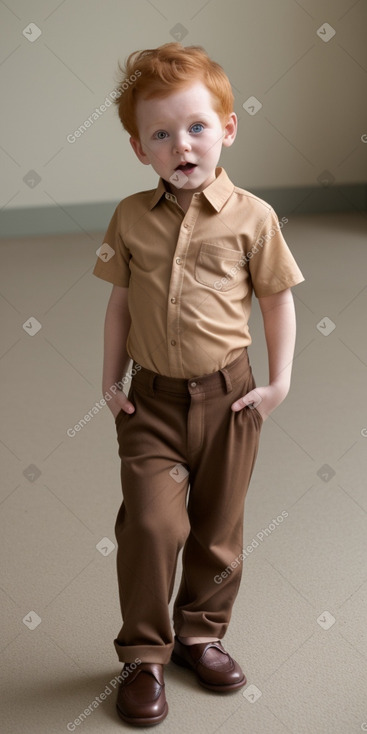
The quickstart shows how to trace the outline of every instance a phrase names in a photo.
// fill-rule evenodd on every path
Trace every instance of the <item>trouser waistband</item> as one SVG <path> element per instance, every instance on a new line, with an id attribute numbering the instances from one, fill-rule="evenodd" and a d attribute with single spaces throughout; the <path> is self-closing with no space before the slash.
<path id="1" fill-rule="evenodd" d="M 158 392 L 184 396 L 189 396 L 193 391 L 207 393 L 207 392 L 224 391 L 228 393 L 232 391 L 233 387 L 239 380 L 244 378 L 250 368 L 247 347 L 245 347 L 242 352 L 235 360 L 219 370 L 213 373 L 190 377 L 189 379 L 183 378 L 174 378 L 158 374 L 143 367 L 133 360 L 133 370 L 132 385 L 142 389 L 147 394 L 153 396 Z"/>

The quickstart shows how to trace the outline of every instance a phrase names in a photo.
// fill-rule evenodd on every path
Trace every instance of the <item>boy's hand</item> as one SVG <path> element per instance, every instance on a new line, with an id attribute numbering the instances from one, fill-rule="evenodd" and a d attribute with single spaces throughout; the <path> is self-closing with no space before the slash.
<path id="1" fill-rule="evenodd" d="M 118 391 L 114 397 L 107 403 L 113 415 L 114 419 L 116 418 L 121 409 L 128 413 L 128 414 L 132 414 L 135 410 L 135 406 L 130 402 L 123 391 Z"/>
<path id="2" fill-rule="evenodd" d="M 265 421 L 270 413 L 282 402 L 288 393 L 288 389 L 278 385 L 270 385 L 262 387 L 257 387 L 249 392 L 231 405 L 231 409 L 235 412 L 238 411 L 251 404 L 256 407 L 263 419 Z"/>

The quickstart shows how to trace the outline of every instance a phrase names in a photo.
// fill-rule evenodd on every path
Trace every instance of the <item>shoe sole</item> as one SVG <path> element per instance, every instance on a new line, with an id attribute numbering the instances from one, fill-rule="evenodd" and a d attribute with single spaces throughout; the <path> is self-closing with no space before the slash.
<path id="1" fill-rule="evenodd" d="M 119 715 L 122 720 L 126 723 L 136 726 L 144 727 L 149 726 L 153 726 L 160 723 L 167 717 L 168 711 L 168 705 L 166 702 L 164 710 L 160 716 L 156 717 L 142 718 L 144 717 L 129 717 L 124 714 L 116 703 L 116 708 Z"/>
<path id="2" fill-rule="evenodd" d="M 245 674 L 243 679 L 237 683 L 225 686 L 223 685 L 216 685 L 207 683 L 203 681 L 193 667 L 186 660 L 182 658 L 174 652 L 172 652 L 171 659 L 174 663 L 181 667 L 187 668 L 196 675 L 197 680 L 199 681 L 200 685 L 209 690 L 214 691 L 220 693 L 224 693 L 234 691 L 239 689 L 246 685 L 247 681 Z"/>

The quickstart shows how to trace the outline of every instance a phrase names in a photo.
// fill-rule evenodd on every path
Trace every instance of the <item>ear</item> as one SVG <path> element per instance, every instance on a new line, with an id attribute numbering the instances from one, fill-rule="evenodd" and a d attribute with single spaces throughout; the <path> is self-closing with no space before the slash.
<path id="1" fill-rule="evenodd" d="M 236 137 L 237 131 L 237 118 L 236 113 L 232 112 L 229 117 L 224 129 L 224 136 L 222 142 L 223 146 L 230 147 L 233 143 Z"/>
<path id="2" fill-rule="evenodd" d="M 147 155 L 144 153 L 143 149 L 139 140 L 132 137 L 130 137 L 129 141 L 135 153 L 138 158 L 143 164 L 148 165 L 150 164 L 150 162 Z"/>

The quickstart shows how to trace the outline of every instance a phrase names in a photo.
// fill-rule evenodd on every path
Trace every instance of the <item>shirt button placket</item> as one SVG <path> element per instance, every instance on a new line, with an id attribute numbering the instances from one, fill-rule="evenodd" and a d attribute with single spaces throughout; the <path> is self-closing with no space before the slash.
<path id="1" fill-rule="evenodd" d="M 176 371 L 182 368 L 180 356 L 180 349 L 177 349 L 180 345 L 179 335 L 180 327 L 179 319 L 174 317 L 173 310 L 178 304 L 178 300 L 174 293 L 181 293 L 182 282 L 184 275 L 184 271 L 178 269 L 183 267 L 184 259 L 179 255 L 175 256 L 173 269 L 171 277 L 169 297 L 169 304 L 173 304 L 167 308 L 167 337 L 171 346 L 176 348 L 175 352 L 171 352 L 171 367 Z M 176 248 L 176 253 L 186 252 L 187 248 L 187 239 L 190 235 L 191 225 L 186 221 L 182 226 Z M 176 273 L 174 267 L 178 268 Z"/>

